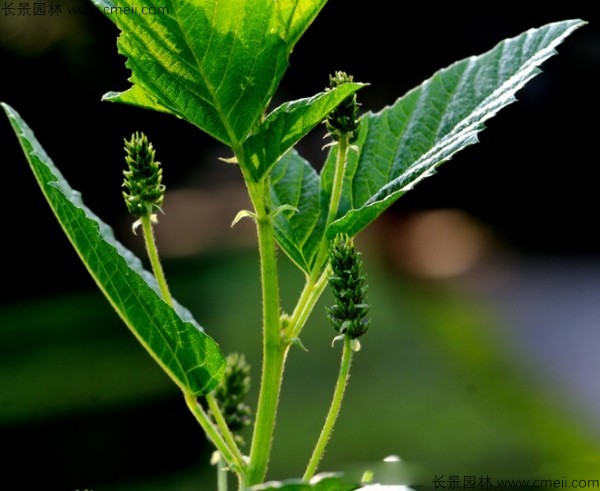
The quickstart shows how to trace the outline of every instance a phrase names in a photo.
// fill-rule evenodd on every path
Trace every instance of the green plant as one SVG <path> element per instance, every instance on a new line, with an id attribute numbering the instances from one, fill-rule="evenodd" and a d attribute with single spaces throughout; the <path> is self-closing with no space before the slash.
<path id="1" fill-rule="evenodd" d="M 9 105 L 3 105 L 42 190 L 68 238 L 112 306 L 149 353 L 180 388 L 189 408 L 217 450 L 220 489 L 226 489 L 229 471 L 237 476 L 240 488 L 254 487 L 265 481 L 286 357 L 293 346 L 302 346 L 300 335 L 321 293 L 330 283 L 336 301 L 327 314 L 342 343 L 340 370 L 329 414 L 303 477 L 303 484 L 290 482 L 289 489 L 354 489 L 334 476 L 313 479 L 341 405 L 353 355 L 368 327 L 365 278 L 352 239 L 400 197 L 458 151 L 476 142 L 485 121 L 514 100 L 514 93 L 539 72 L 537 67 L 554 53 L 554 48 L 583 23 L 577 20 L 553 23 L 505 41 L 483 55 L 466 59 L 444 69 L 382 111 L 359 116 L 357 92 L 366 86 L 340 71 L 331 76 L 328 89 L 310 98 L 289 102 L 269 111 L 270 102 L 286 70 L 292 49 L 325 4 L 325 0 L 200 0 L 196 2 L 172 1 L 167 8 L 145 0 L 136 7 L 158 15 L 130 15 L 130 5 L 122 1 L 97 0 L 93 1 L 121 30 L 118 46 L 132 72 L 132 87 L 123 93 L 108 93 L 104 99 L 169 113 L 189 121 L 231 149 L 233 156 L 225 160 L 237 164 L 246 184 L 253 209 L 239 212 L 232 224 L 247 216 L 256 223 L 262 288 L 263 354 L 259 396 L 252 435 L 247 452 L 237 431 L 249 423 L 250 411 L 243 399 L 248 390 L 248 369 L 242 356 L 224 357 L 219 347 L 172 296 L 163 273 L 153 235 L 155 216 L 163 201 L 162 170 L 145 135 L 136 133 L 126 144 L 125 202 L 135 218 L 134 231 L 141 227 L 153 275 L 144 270 L 141 262 L 116 241 L 109 227 L 90 211 L 56 168 L 22 118 Z M 280 306 L 277 248 L 281 248 L 304 274 L 305 283 L 294 309 L 285 314 Z M 293 149 L 297 142 L 324 121 L 331 139 L 329 154 L 320 174 Z"/>

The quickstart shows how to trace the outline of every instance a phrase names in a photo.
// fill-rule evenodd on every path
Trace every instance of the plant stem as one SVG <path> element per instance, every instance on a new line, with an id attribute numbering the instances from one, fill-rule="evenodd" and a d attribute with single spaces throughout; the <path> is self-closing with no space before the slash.
<path id="1" fill-rule="evenodd" d="M 327 252 L 327 239 L 324 237 L 315 268 L 307 282 L 292 316 L 285 341 L 280 330 L 280 304 L 274 230 L 268 203 L 270 194 L 268 178 L 263 178 L 259 183 L 255 184 L 244 176 L 248 186 L 249 194 L 255 210 L 259 247 L 263 309 L 263 362 L 258 404 L 250 454 L 250 461 L 245 481 L 249 486 L 263 481 L 266 473 L 273 436 L 285 360 L 290 340 L 298 336 L 322 292 L 326 284 L 327 274 L 325 268 Z M 349 144 L 349 137 L 345 136 L 338 143 L 338 151 L 330 204 L 326 224 L 331 223 L 335 219 L 340 201 Z M 236 152 L 239 161 L 243 158 L 241 152 Z"/>
<path id="2" fill-rule="evenodd" d="M 213 395 L 209 393 L 205 396 L 219 429 L 221 434 L 218 433 L 204 412 L 198 405 L 195 400 L 191 406 L 186 393 L 186 399 L 188 405 L 207 434 L 220 451 L 222 458 L 226 460 L 228 464 L 237 466 L 241 471 L 244 467 L 244 459 L 225 421 L 221 411 Z M 141 222 L 148 256 L 162 296 L 166 303 L 172 307 L 174 303 L 164 273 L 159 257 L 154 235 L 151 217 L 149 214 L 141 218 Z M 217 445 L 216 440 L 217 436 L 229 450 L 225 451 Z M 199 414 L 204 416 L 200 419 Z M 207 424 L 204 419 L 208 419 Z"/>
<path id="3" fill-rule="evenodd" d="M 280 329 L 280 306 L 274 230 L 268 204 L 269 190 L 268 180 L 264 179 L 256 185 L 249 183 L 250 195 L 255 209 L 259 248 L 263 312 L 263 361 L 258 403 L 246 482 L 248 486 L 262 482 L 265 478 L 273 436 L 287 347 L 282 341 Z"/>
<path id="4" fill-rule="evenodd" d="M 298 337 L 316 303 L 326 286 L 329 270 L 327 266 L 328 242 L 326 235 L 324 235 L 315 261 L 315 265 L 309 277 L 295 309 L 290 319 L 287 340 L 291 341 Z M 320 435 L 304 475 L 303 479 L 307 481 L 311 479 L 316 471 L 324 452 L 340 410 L 343 397 L 349 374 L 352 356 L 349 339 L 345 337 L 340 368 L 332 402 Z M 340 204 L 349 147 L 349 135 L 344 135 L 337 143 L 337 149 L 336 162 L 326 223 L 326 228 L 335 220 Z"/>
<path id="5" fill-rule="evenodd" d="M 345 135 L 337 142 L 337 151 L 334 178 L 331 191 L 330 200 L 325 226 L 325 231 L 335 219 L 337 215 L 342 192 L 343 184 L 347 161 L 348 153 L 350 147 L 349 142 L 349 135 Z M 328 239 L 325 232 L 321 241 L 320 245 L 311 275 L 311 279 L 314 279 L 317 274 L 322 279 L 324 265 L 327 265 L 328 247 Z"/>
<path id="6" fill-rule="evenodd" d="M 318 440 L 303 477 L 303 480 L 308 481 L 313 477 L 318 467 L 318 465 L 323 455 L 339 413 L 349 375 L 351 364 L 353 351 L 350 345 L 351 339 L 345 335 L 339 373 L 334 392 L 332 402 Z"/>
<path id="7" fill-rule="evenodd" d="M 326 267 L 328 251 L 328 240 L 324 234 L 312 271 L 309 276 L 290 320 L 286 338 L 288 342 L 298 337 L 315 305 L 327 284 L 328 271 Z M 326 220 L 326 228 L 334 221 L 337 214 L 341 197 L 349 147 L 349 135 L 344 135 L 337 144 L 336 162 L 328 212 Z"/>
<path id="8" fill-rule="evenodd" d="M 215 446 L 222 456 L 228 463 L 232 463 L 237 467 L 236 472 L 241 473 L 244 468 L 244 462 L 237 460 L 226 442 L 202 407 L 198 403 L 194 394 L 188 392 L 184 392 L 185 398 L 188 407 L 205 432 L 208 437 Z"/>
<path id="9" fill-rule="evenodd" d="M 159 257 L 155 241 L 151 218 L 151 215 L 146 215 L 140 218 L 141 221 L 148 257 L 150 261 L 152 269 L 160 289 L 160 291 L 164 300 L 168 305 L 173 306 L 173 300 L 167 284 L 163 269 Z"/>
<path id="10" fill-rule="evenodd" d="M 335 220 L 338 210 L 342 191 L 349 146 L 349 135 L 344 135 L 337 144 L 338 150 L 336 158 L 336 163 L 328 213 L 326 223 L 327 226 Z"/>
<path id="11" fill-rule="evenodd" d="M 299 336 L 306 322 L 327 284 L 328 268 L 325 268 L 316 281 L 312 277 L 308 277 L 306 283 L 293 312 L 290 318 L 288 326 L 288 331 L 285 335 L 286 342 L 290 342 Z"/>
<path id="12" fill-rule="evenodd" d="M 220 408 L 213 394 L 209 392 L 205 397 L 217 426 L 235 458 L 235 463 L 244 462 L 244 458 L 224 418 Z"/>
<path id="13" fill-rule="evenodd" d="M 217 491 L 228 491 L 228 476 L 227 467 L 222 456 L 219 453 L 219 460 L 216 465 L 217 465 Z"/>

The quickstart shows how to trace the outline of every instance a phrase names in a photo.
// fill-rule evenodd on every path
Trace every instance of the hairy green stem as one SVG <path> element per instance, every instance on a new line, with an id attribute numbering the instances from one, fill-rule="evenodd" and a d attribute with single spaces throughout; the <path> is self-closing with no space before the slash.
<path id="1" fill-rule="evenodd" d="M 223 437 L 213 423 L 208 415 L 198 403 L 195 395 L 188 392 L 184 392 L 185 398 L 188 407 L 199 423 L 210 440 L 228 463 L 235 465 L 238 469 L 235 469 L 239 476 L 244 467 L 244 462 L 237 460 Z"/>
<path id="2" fill-rule="evenodd" d="M 244 467 L 244 459 L 225 421 L 221 411 L 217 403 L 212 394 L 207 394 L 206 399 L 221 433 L 216 430 L 204 412 L 198 405 L 194 399 L 193 406 L 188 399 L 188 394 L 186 394 L 186 400 L 188 405 L 207 434 L 219 450 L 223 458 L 231 465 L 235 465 L 242 471 Z M 168 305 L 173 306 L 173 299 L 168 286 L 160 260 L 154 236 L 151 215 L 145 215 L 140 219 L 143 231 L 148 257 L 163 298 Z M 222 441 L 227 448 L 227 452 L 217 445 L 217 441 Z"/>
<path id="3" fill-rule="evenodd" d="M 258 403 L 250 453 L 250 461 L 246 477 L 248 486 L 262 482 L 266 475 L 275 424 L 287 347 L 283 344 L 280 329 L 280 304 L 276 255 L 276 245 L 272 220 L 268 203 L 269 191 L 268 179 L 263 179 L 259 184 L 249 184 L 250 195 L 255 209 L 259 248 L 263 314 L 263 361 Z"/>
<path id="4" fill-rule="evenodd" d="M 328 243 L 326 236 L 323 236 L 312 273 L 308 275 L 306 283 L 290 319 L 285 337 L 288 343 L 298 337 L 315 305 L 327 285 L 328 270 L 327 265 Z M 336 163 L 328 212 L 326 222 L 326 228 L 336 217 L 340 202 L 349 146 L 349 135 L 344 135 L 337 144 L 338 148 L 336 159 Z"/>
<path id="5" fill-rule="evenodd" d="M 173 306 L 173 300 L 167 284 L 163 269 L 159 257 L 153 231 L 151 215 L 146 215 L 140 218 L 141 223 L 148 256 L 153 271 L 161 292 L 163 298 L 168 305 Z"/>
<path id="6" fill-rule="evenodd" d="M 351 345 L 352 341 L 349 336 L 343 336 L 344 342 L 339 372 L 332 401 L 319 437 L 304 474 L 303 480 L 308 481 L 314 476 L 332 433 L 336 421 L 340 411 L 346 386 L 349 378 L 353 350 Z M 336 158 L 336 165 L 332 187 L 330 202 L 326 223 L 326 228 L 334 221 L 338 211 L 347 161 L 350 137 L 347 133 L 338 141 L 338 152 Z M 315 271 L 319 271 L 320 264 L 327 264 L 328 245 L 326 236 L 324 236 L 315 264 Z M 324 286 L 329 267 L 325 266 L 318 280 L 323 282 Z"/>
<path id="7" fill-rule="evenodd" d="M 326 223 L 327 226 L 335 220 L 338 210 L 341 197 L 349 146 L 349 135 L 344 135 L 337 144 L 337 150 L 335 170 L 331 193 L 330 202 Z"/>
<path id="8" fill-rule="evenodd" d="M 324 238 L 314 271 L 309 277 L 290 320 L 284 341 L 280 328 L 280 304 L 276 255 L 276 245 L 269 201 L 270 192 L 268 177 L 255 184 L 245 176 L 254 210 L 258 236 L 263 306 L 263 361 L 258 404 L 250 454 L 250 461 L 246 476 L 246 484 L 250 486 L 262 482 L 266 475 L 273 436 L 286 355 L 291 341 L 299 335 L 318 299 L 326 286 L 327 273 L 325 268 L 327 252 L 327 240 Z M 327 219 L 327 225 L 334 220 L 339 206 L 349 145 L 349 137 L 345 136 L 339 141 L 335 172 L 329 209 Z M 244 157 L 240 154 L 238 160 Z"/>
<path id="9" fill-rule="evenodd" d="M 244 458 L 227 424 L 220 408 L 213 394 L 209 393 L 205 397 L 214 419 L 217 426 L 235 458 L 235 464 L 244 463 Z"/>
<path id="10" fill-rule="evenodd" d="M 345 390 L 349 376 L 353 351 L 350 345 L 351 339 L 344 335 L 344 343 L 339 373 L 334 392 L 332 402 L 318 440 L 303 477 L 303 480 L 308 481 L 313 477 L 317 469 L 333 430 L 337 418 L 339 414 Z"/>
<path id="11" fill-rule="evenodd" d="M 326 285 L 329 272 L 327 265 L 328 245 L 328 239 L 324 234 L 315 263 L 314 268 L 308 278 L 295 310 L 290 319 L 287 339 L 292 340 L 298 337 L 307 319 L 323 291 Z M 307 481 L 311 479 L 316 470 L 324 452 L 340 410 L 343 397 L 349 374 L 352 356 L 349 340 L 345 336 L 341 364 L 332 402 L 319 438 L 304 475 L 303 479 Z M 341 137 L 337 144 L 336 162 L 326 223 L 327 228 L 335 219 L 337 214 L 341 197 L 350 141 L 350 136 L 346 134 Z"/>
<path id="12" fill-rule="evenodd" d="M 298 337 L 315 305 L 327 284 L 328 271 L 327 267 L 328 243 L 325 235 L 321 242 L 313 270 L 308 277 L 295 309 L 288 324 L 288 330 L 285 334 L 288 342 Z M 338 210 L 341 197 L 349 147 L 349 135 L 344 135 L 337 144 L 336 162 L 328 212 L 326 220 L 326 227 L 335 220 Z"/>
<path id="13" fill-rule="evenodd" d="M 349 135 L 344 135 L 337 143 L 337 151 L 335 168 L 328 211 L 325 226 L 325 230 L 335 219 L 337 215 L 341 198 L 342 191 L 349 149 L 350 148 L 349 139 Z M 328 240 L 326 234 L 324 234 L 320 245 L 311 275 L 311 280 L 316 281 L 317 276 L 322 277 L 323 269 L 327 263 L 328 249 Z"/>
<path id="14" fill-rule="evenodd" d="M 286 342 L 291 342 L 299 336 L 315 305 L 326 287 L 329 270 L 326 267 L 316 281 L 310 275 L 307 279 L 306 283 L 288 323 L 288 328 L 285 334 Z"/>

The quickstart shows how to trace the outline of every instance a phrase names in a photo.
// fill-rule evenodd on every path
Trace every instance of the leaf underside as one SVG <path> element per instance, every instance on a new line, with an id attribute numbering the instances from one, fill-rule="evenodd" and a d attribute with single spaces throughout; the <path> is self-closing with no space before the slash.
<path id="1" fill-rule="evenodd" d="M 182 390 L 198 396 L 208 393 L 218 385 L 225 368 L 225 360 L 215 341 L 204 333 L 188 311 L 179 305 L 172 308 L 161 299 L 155 278 L 144 269 L 138 258 L 115 239 L 112 230 L 88 209 L 83 203 L 79 193 L 71 188 L 39 143 L 31 130 L 16 111 L 6 104 L 2 104 L 22 147 L 37 181 L 61 226 L 91 275 L 118 314 L 145 348 Z"/>
<path id="2" fill-rule="evenodd" d="M 331 191 L 335 161 L 335 147 L 331 149 L 321 175 L 317 175 L 303 158 L 292 150 L 273 167 L 272 197 L 276 204 L 290 204 L 301 211 L 294 214 L 281 214 L 276 221 L 277 240 L 288 255 L 303 271 L 310 272 L 323 234 L 330 238 L 339 233 L 357 234 L 418 182 L 434 173 L 437 166 L 448 160 L 457 152 L 478 141 L 477 135 L 484 127 L 484 122 L 515 100 L 515 93 L 540 72 L 538 66 L 556 53 L 555 47 L 576 29 L 585 23 L 579 20 L 567 20 L 532 29 L 514 38 L 503 41 L 487 53 L 462 60 L 440 71 L 388 107 L 377 113 L 367 113 L 361 119 L 361 127 L 355 151 L 350 151 L 337 218 L 325 229 L 324 218 Z"/>

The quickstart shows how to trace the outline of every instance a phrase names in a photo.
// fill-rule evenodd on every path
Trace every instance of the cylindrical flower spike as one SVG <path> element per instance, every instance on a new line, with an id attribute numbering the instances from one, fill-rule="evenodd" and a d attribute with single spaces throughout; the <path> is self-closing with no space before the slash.
<path id="1" fill-rule="evenodd" d="M 355 141 L 358 135 L 359 124 L 358 117 L 359 106 L 356 94 L 353 94 L 345 99 L 334 109 L 330 112 L 325 121 L 326 126 L 330 136 L 333 140 L 338 141 L 344 136 L 348 136 L 348 142 L 351 143 Z M 329 77 L 329 86 L 327 90 L 332 89 L 344 83 L 353 82 L 353 77 L 341 71 L 337 71 L 334 75 Z"/>
<path id="2" fill-rule="evenodd" d="M 353 240 L 347 234 L 338 234 L 334 239 L 330 248 L 330 261 L 333 273 L 329 279 L 329 284 L 336 301 L 335 305 L 327 309 L 328 316 L 333 326 L 339 333 L 348 337 L 353 340 L 361 336 L 367 332 L 370 321 L 366 316 L 370 307 L 367 302 L 366 294 L 367 290 L 366 276 L 363 272 L 362 261 L 358 252 L 354 248 Z"/>
<path id="3" fill-rule="evenodd" d="M 159 162 L 155 160 L 155 150 L 144 134 L 136 132 L 129 141 L 125 139 L 126 162 L 129 168 L 123 172 L 125 177 L 123 185 L 125 189 L 123 195 L 127 207 L 130 213 L 139 218 L 152 215 L 161 208 L 164 199 L 165 187 L 162 183 L 162 169 Z"/>

